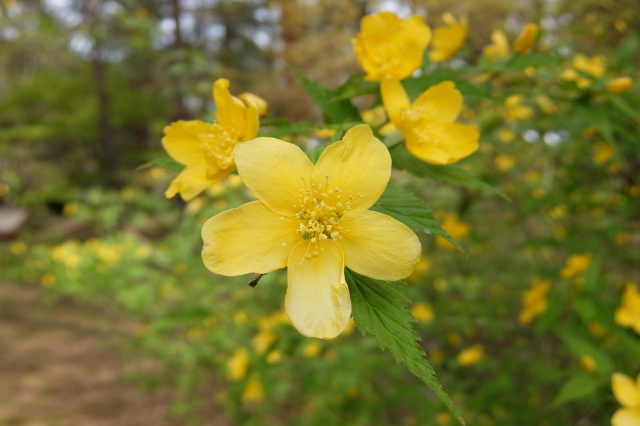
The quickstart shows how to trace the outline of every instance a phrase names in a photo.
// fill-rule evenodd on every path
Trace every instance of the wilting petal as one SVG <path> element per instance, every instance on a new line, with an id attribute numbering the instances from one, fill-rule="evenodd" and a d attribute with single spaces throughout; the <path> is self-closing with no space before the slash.
<path id="1" fill-rule="evenodd" d="M 162 139 L 162 144 L 164 148 L 171 157 L 178 162 L 184 165 L 188 165 L 202 160 L 203 152 L 203 144 L 205 140 L 212 132 L 212 125 L 198 120 L 193 120 L 189 121 L 177 121 L 164 128 L 165 135 Z"/>
<path id="2" fill-rule="evenodd" d="M 282 217 L 270 211 L 260 201 L 254 201 L 235 209 L 228 210 L 213 217 L 204 224 L 202 231 L 202 236 L 204 243 L 202 254 L 204 264 L 212 272 L 228 276 L 234 276 L 249 273 L 265 273 L 285 267 L 290 252 L 299 237 L 296 231 L 298 221 L 292 218 Z"/>
<path id="3" fill-rule="evenodd" d="M 391 122 L 397 126 L 401 123 L 402 111 L 410 107 L 410 100 L 402 84 L 396 78 L 384 78 L 381 83 L 381 93 L 384 106 Z"/>
<path id="4" fill-rule="evenodd" d="M 611 426 L 640 426 L 640 408 L 634 408 L 636 409 L 628 408 L 622 408 L 617 410 L 614 414 L 611 419 Z"/>
<path id="5" fill-rule="evenodd" d="M 615 397 L 622 406 L 627 407 L 640 407 L 640 390 L 632 379 L 621 373 L 614 373 L 612 376 L 612 391 Z"/>
<path id="6" fill-rule="evenodd" d="M 410 109 L 419 111 L 423 118 L 432 122 L 450 123 L 455 121 L 460 113 L 462 106 L 462 96 L 459 91 L 455 88 L 455 84 L 450 81 L 444 81 L 430 88 L 419 97 L 412 105 Z"/>
<path id="7" fill-rule="evenodd" d="M 300 196 L 300 189 L 310 188 L 310 181 L 313 165 L 303 151 L 295 145 L 277 139 L 264 137 L 237 144 L 234 153 L 235 159 L 238 171 L 244 182 L 252 191 L 269 209 L 278 214 L 288 216 L 294 216 L 300 209 L 295 207 Z"/>
<path id="8" fill-rule="evenodd" d="M 355 211 L 346 214 L 340 220 L 340 225 L 346 230 L 340 232 L 342 239 L 337 240 L 345 256 L 345 263 L 347 267 L 358 273 L 372 278 L 384 280 L 397 280 L 405 278 L 411 274 L 420 258 L 421 246 L 418 238 L 412 230 L 400 222 L 386 215 L 373 211 Z"/>
<path id="9" fill-rule="evenodd" d="M 346 194 L 350 191 L 354 198 L 350 201 L 353 209 L 368 209 L 377 201 L 384 191 L 388 183 L 391 173 L 391 157 L 384 144 L 374 137 L 369 126 L 362 124 L 354 127 L 346 133 L 343 139 L 327 147 L 320 156 L 313 171 L 313 183 L 326 185 L 328 179 L 330 188 L 338 187 Z"/>
<path id="10" fill-rule="evenodd" d="M 230 84 L 229 80 L 225 79 L 219 79 L 215 81 L 213 88 L 213 95 L 216 106 L 216 119 L 220 124 L 233 133 L 233 137 L 240 138 L 244 135 L 246 123 L 246 106 L 241 100 L 231 95 L 228 89 Z"/>
<path id="11" fill-rule="evenodd" d="M 288 286 L 285 302 L 285 309 L 295 328 L 305 336 L 330 339 L 339 335 L 347 325 L 351 314 L 351 305 L 349 293 L 344 276 L 344 257 L 342 252 L 335 242 L 328 240 L 323 240 L 314 245 L 309 240 L 303 240 L 296 245 L 291 252 L 288 262 Z M 312 255 L 313 250 L 317 251 L 319 255 Z"/>
<path id="12" fill-rule="evenodd" d="M 422 129 L 411 129 L 405 133 L 405 144 L 408 150 L 414 155 L 424 161 L 435 164 L 451 164 L 469 155 L 477 150 L 479 134 L 478 130 L 470 126 L 457 123 L 444 123 L 446 124 L 432 125 L 422 131 L 422 133 L 417 133 Z"/>
<path id="13" fill-rule="evenodd" d="M 200 162 L 189 165 L 172 181 L 169 187 L 165 192 L 166 198 L 171 198 L 179 193 L 184 201 L 189 201 L 195 197 L 210 186 L 222 179 L 224 175 L 217 180 L 208 179 L 206 173 L 206 166 L 203 160 L 201 158 Z"/>

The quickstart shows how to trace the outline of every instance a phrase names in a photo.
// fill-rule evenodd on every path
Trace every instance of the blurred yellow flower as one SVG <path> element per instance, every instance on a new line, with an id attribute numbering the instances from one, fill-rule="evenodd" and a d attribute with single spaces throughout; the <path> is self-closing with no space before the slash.
<path id="1" fill-rule="evenodd" d="M 452 57 L 463 45 L 467 35 L 468 23 L 466 16 L 462 17 L 459 23 L 451 13 L 446 13 L 441 17 L 446 25 L 441 27 L 436 28 L 434 32 L 431 51 L 429 53 L 430 60 L 434 62 L 438 62 L 446 60 Z"/>
<path id="2" fill-rule="evenodd" d="M 46 274 L 42 276 L 40 281 L 42 286 L 46 287 L 50 287 L 54 285 L 56 282 L 56 278 L 53 274 L 49 273 Z"/>
<path id="3" fill-rule="evenodd" d="M 621 306 L 616 310 L 614 319 L 617 324 L 623 327 L 632 327 L 636 333 L 640 334 L 640 294 L 635 283 L 631 282 L 628 282 L 622 297 Z"/>
<path id="4" fill-rule="evenodd" d="M 186 167 L 171 183 L 165 194 L 168 199 L 179 193 L 184 200 L 188 201 L 194 198 L 208 187 L 220 181 L 235 169 L 233 150 L 237 143 L 256 138 L 259 125 L 259 107 L 252 102 L 246 103 L 231 95 L 228 89 L 230 84 L 227 79 L 217 79 L 213 87 L 213 97 L 217 106 L 215 123 L 211 124 L 196 120 L 175 122 L 164 128 L 163 147 L 172 158 Z"/>
<path id="5" fill-rule="evenodd" d="M 366 80 L 373 81 L 380 81 L 386 77 L 390 77 L 400 80 L 407 78 L 422 65 L 423 53 L 431 38 L 431 29 L 425 24 L 422 16 L 415 15 L 405 20 L 398 18 L 391 12 L 380 12 L 380 13 L 363 17 L 361 21 L 361 30 L 357 37 L 352 41 L 357 58 L 366 73 Z"/>
<path id="6" fill-rule="evenodd" d="M 597 369 L 597 364 L 594 359 L 590 356 L 589 355 L 585 355 L 581 357 L 580 362 L 581 366 L 585 371 L 590 372 L 595 372 Z"/>
<path id="7" fill-rule="evenodd" d="M 441 226 L 445 229 L 450 236 L 457 240 L 459 240 L 467 235 L 471 229 L 468 224 L 460 220 L 457 214 L 448 212 L 438 212 L 437 215 L 439 217 Z M 447 240 L 436 235 L 436 246 L 444 248 L 454 248 L 454 246 Z"/>
<path id="8" fill-rule="evenodd" d="M 238 348 L 234 353 L 227 361 L 226 365 L 227 369 L 227 375 L 230 380 L 235 381 L 241 379 L 246 376 L 249 360 L 248 352 L 246 348 Z"/>
<path id="9" fill-rule="evenodd" d="M 527 106 L 523 105 L 523 95 L 512 95 L 506 98 L 504 103 L 505 107 L 505 119 L 512 121 L 518 121 L 525 120 L 531 117 L 534 112 L 532 108 Z"/>
<path id="10" fill-rule="evenodd" d="M 266 362 L 269 364 L 273 365 L 279 363 L 282 358 L 282 354 L 281 352 L 277 350 L 273 350 L 268 353 L 266 357 Z"/>
<path id="11" fill-rule="evenodd" d="M 532 288 L 522 294 L 522 310 L 518 318 L 518 322 L 521 324 L 528 324 L 535 317 L 546 311 L 548 304 L 546 298 L 547 293 L 551 286 L 551 282 L 547 280 L 532 279 Z"/>
<path id="12" fill-rule="evenodd" d="M 503 128 L 498 131 L 498 137 L 503 143 L 508 144 L 512 143 L 515 139 L 516 135 L 511 130 Z"/>
<path id="13" fill-rule="evenodd" d="M 538 33 L 538 26 L 533 23 L 528 23 L 525 27 L 517 39 L 513 42 L 512 47 L 514 53 L 519 54 L 525 54 L 531 47 Z"/>
<path id="14" fill-rule="evenodd" d="M 597 56 L 590 58 L 583 54 L 578 54 L 573 57 L 572 63 L 573 67 L 577 70 L 588 74 L 596 78 L 602 77 L 606 70 L 606 58 L 603 56 Z"/>
<path id="15" fill-rule="evenodd" d="M 509 55 L 509 45 L 507 37 L 503 30 L 494 30 L 491 34 L 491 38 L 492 44 L 485 46 L 483 50 L 483 56 L 484 56 L 490 59 L 501 58 L 505 57 Z"/>
<path id="16" fill-rule="evenodd" d="M 447 412 L 439 412 L 436 416 L 436 420 L 437 424 L 442 425 L 444 426 L 449 424 L 451 420 L 451 415 Z"/>
<path id="17" fill-rule="evenodd" d="M 580 275 L 585 272 L 590 265 L 593 257 L 591 253 L 586 253 L 582 254 L 575 254 L 570 256 L 567 261 L 564 268 L 560 271 L 562 278 L 569 278 L 574 277 Z"/>
<path id="18" fill-rule="evenodd" d="M 271 346 L 275 342 L 277 337 L 272 331 L 268 330 L 262 330 L 252 338 L 251 342 L 257 354 L 260 355 L 264 354 Z"/>
<path id="19" fill-rule="evenodd" d="M 601 165 L 609 161 L 613 156 L 613 149 L 611 145 L 603 142 L 604 143 L 599 143 L 595 146 L 595 150 L 593 156 L 593 160 L 596 165 Z"/>
<path id="20" fill-rule="evenodd" d="M 505 172 L 509 170 L 515 165 L 516 159 L 513 155 L 506 154 L 502 153 L 504 154 L 500 154 L 494 158 L 494 164 L 499 171 Z"/>
<path id="21" fill-rule="evenodd" d="M 387 116 L 383 105 L 379 105 L 379 106 L 366 110 L 361 113 L 362 119 L 365 123 L 374 128 L 379 126 L 385 123 L 387 119 Z"/>
<path id="22" fill-rule="evenodd" d="M 622 20 L 616 20 L 614 23 L 614 28 L 615 26 L 616 30 L 622 33 L 626 32 L 628 26 L 626 22 Z"/>
<path id="23" fill-rule="evenodd" d="M 203 197 L 196 197 L 187 203 L 185 207 L 185 212 L 191 214 L 195 214 L 199 212 L 205 205 L 205 201 Z"/>
<path id="24" fill-rule="evenodd" d="M 11 189 L 9 185 L 4 182 L 0 182 L 0 197 L 6 196 L 6 195 L 10 193 Z"/>
<path id="25" fill-rule="evenodd" d="M 404 224 L 388 216 L 368 210 L 383 193 L 391 175 L 391 158 L 387 149 L 373 134 L 368 125 L 358 125 L 348 131 L 343 139 L 325 148 L 315 166 L 298 146 L 272 138 L 260 138 L 237 145 L 235 155 L 240 175 L 258 200 L 219 214 L 208 220 L 202 230 L 204 245 L 202 256 L 205 265 L 211 272 L 232 276 L 250 273 L 266 273 L 288 266 L 288 285 L 285 301 L 285 309 L 295 328 L 305 336 L 330 339 L 339 335 L 347 325 L 351 314 L 351 302 L 344 274 L 345 267 L 369 277 L 385 280 L 402 279 L 411 274 L 420 257 L 421 247 L 418 237 Z"/>
<path id="26" fill-rule="evenodd" d="M 558 108 L 547 95 L 540 95 L 535 98 L 536 102 L 541 110 L 546 114 L 556 114 L 559 110 Z"/>
<path id="27" fill-rule="evenodd" d="M 242 400 L 244 404 L 260 402 L 264 400 L 264 393 L 263 389 L 262 384 L 257 374 L 252 374 L 249 380 L 245 386 L 242 396 Z"/>
<path id="28" fill-rule="evenodd" d="M 479 132 L 476 128 L 455 122 L 462 108 L 462 96 L 453 82 L 447 81 L 438 84 L 430 88 L 411 104 L 408 95 L 399 80 L 387 78 L 382 81 L 381 88 L 383 102 L 390 119 L 404 135 L 406 148 L 414 155 L 423 161 L 435 164 L 449 164 L 454 163 L 476 151 L 478 147 Z"/>
<path id="29" fill-rule="evenodd" d="M 629 377 L 620 373 L 614 373 L 611 378 L 612 384 L 612 392 L 616 399 L 623 407 L 619 409 L 612 415 L 611 422 L 611 426 L 636 426 L 640 425 L 640 376 L 639 374 L 635 382 Z"/>
<path id="30" fill-rule="evenodd" d="M 414 317 L 420 322 L 427 323 L 433 321 L 435 316 L 431 307 L 429 304 L 422 302 L 417 302 L 412 304 L 411 308 L 411 312 Z"/>
<path id="31" fill-rule="evenodd" d="M 17 256 L 19 256 L 23 254 L 27 251 L 27 246 L 24 242 L 20 241 L 15 241 L 11 243 L 9 248 L 11 253 Z"/>
<path id="32" fill-rule="evenodd" d="M 329 139 L 335 135 L 336 131 L 335 129 L 331 129 L 325 128 L 327 129 L 318 129 L 313 131 L 313 135 L 316 137 L 323 139 Z"/>
<path id="33" fill-rule="evenodd" d="M 415 268 L 413 273 L 406 279 L 409 281 L 414 281 L 418 280 L 424 276 L 431 266 L 431 261 L 427 258 L 425 256 L 421 256 L 421 257 Z"/>
<path id="34" fill-rule="evenodd" d="M 465 366 L 472 365 L 477 363 L 481 361 L 484 357 L 484 348 L 482 344 L 477 344 L 463 350 L 457 355 L 456 359 L 459 364 Z"/>
<path id="35" fill-rule="evenodd" d="M 305 346 L 305 347 L 303 351 L 303 356 L 307 358 L 314 358 L 318 356 L 321 351 L 322 347 L 319 342 L 315 341 L 314 341 Z"/>
<path id="36" fill-rule="evenodd" d="M 626 77 L 619 77 L 612 80 L 607 83 L 606 86 L 607 91 L 613 94 L 619 94 L 625 91 L 633 85 L 633 81 L 630 77 L 624 76 Z"/>

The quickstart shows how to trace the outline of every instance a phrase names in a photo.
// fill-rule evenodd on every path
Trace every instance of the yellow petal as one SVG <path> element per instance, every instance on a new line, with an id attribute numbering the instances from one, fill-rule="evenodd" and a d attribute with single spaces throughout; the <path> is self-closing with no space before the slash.
<path id="1" fill-rule="evenodd" d="M 204 140 L 212 131 L 212 125 L 198 120 L 190 121 L 177 121 L 164 128 L 164 136 L 162 140 L 163 147 L 172 158 L 183 165 L 188 165 L 202 160 L 203 156 L 203 146 Z"/>
<path id="2" fill-rule="evenodd" d="M 257 136 L 259 128 L 259 106 L 253 103 L 248 103 L 246 111 L 246 120 L 245 124 L 244 133 L 242 136 L 242 140 L 245 141 L 251 140 Z"/>
<path id="3" fill-rule="evenodd" d="M 421 246 L 418 238 L 412 230 L 400 222 L 388 216 L 378 212 L 365 210 L 349 212 L 341 218 L 340 225 L 347 231 L 341 232 L 342 239 L 337 241 L 345 255 L 345 263 L 347 267 L 358 273 L 372 278 L 384 280 L 398 280 L 409 276 L 413 271 L 420 258 Z"/>
<path id="4" fill-rule="evenodd" d="M 267 273 L 285 267 L 289 253 L 300 238 L 296 232 L 298 221 L 294 218 L 282 217 L 270 211 L 260 201 L 254 201 L 235 209 L 228 210 L 209 219 L 204 225 L 202 231 L 203 245 L 202 256 L 205 266 L 212 272 L 227 276 L 233 276 L 251 273 Z"/>
<path id="5" fill-rule="evenodd" d="M 455 84 L 450 81 L 444 81 L 430 88 L 419 97 L 412 105 L 410 109 L 419 111 L 424 119 L 427 119 L 432 122 L 440 122 L 447 123 L 454 122 L 460 113 L 463 101 L 460 92 L 455 88 Z"/>
<path id="6" fill-rule="evenodd" d="M 184 201 L 189 201 L 195 197 L 210 186 L 218 181 L 207 179 L 205 162 L 201 160 L 200 162 L 189 165 L 172 181 L 168 189 L 166 190 L 165 195 L 167 198 L 171 198 L 179 193 Z M 225 176 L 221 176 L 219 180 L 220 180 Z"/>
<path id="7" fill-rule="evenodd" d="M 436 62 L 443 61 L 452 57 L 463 45 L 467 34 L 467 20 L 464 16 L 458 24 L 451 14 L 444 14 L 443 19 L 448 26 L 436 28 L 434 32 L 432 44 L 432 49 L 429 53 L 431 61 Z"/>
<path id="8" fill-rule="evenodd" d="M 640 407 L 640 389 L 632 379 L 621 373 L 614 373 L 612 376 L 612 391 L 615 397 L 622 406 L 627 407 Z"/>
<path id="9" fill-rule="evenodd" d="M 611 419 L 611 426 L 640 426 L 640 409 L 622 408 L 615 412 Z"/>
<path id="10" fill-rule="evenodd" d="M 300 209 L 293 206 L 298 203 L 299 189 L 310 188 L 310 183 L 313 164 L 299 147 L 295 145 L 277 139 L 264 137 L 237 144 L 234 152 L 235 160 L 240 175 L 246 186 L 250 188 L 256 197 L 275 213 L 286 216 L 294 216 Z"/>
<path id="11" fill-rule="evenodd" d="M 512 48 L 515 54 L 523 54 L 527 52 L 533 43 L 537 35 L 538 31 L 538 27 L 535 23 L 530 23 L 525 26 L 522 32 L 514 42 L 513 41 Z"/>
<path id="12" fill-rule="evenodd" d="M 216 104 L 216 119 L 220 124 L 233 133 L 233 137 L 237 138 L 241 138 L 244 134 L 246 122 L 246 107 L 244 103 L 237 98 L 231 95 L 228 89 L 230 84 L 229 80 L 225 79 L 219 79 L 215 81 L 213 88 L 213 97 Z"/>
<path id="13" fill-rule="evenodd" d="M 259 116 L 263 116 L 267 114 L 268 110 L 268 103 L 264 99 L 259 96 L 252 93 L 241 93 L 238 97 L 245 105 L 254 104 L 258 110 Z"/>
<path id="14" fill-rule="evenodd" d="M 336 337 L 344 330 L 348 323 L 351 312 L 351 305 L 348 288 L 344 276 L 344 257 L 342 252 L 335 242 L 331 240 L 322 240 L 317 243 L 317 250 L 319 254 L 314 256 L 310 251 L 316 249 L 309 240 L 303 240 L 294 247 L 289 257 L 288 264 L 288 286 L 285 302 L 285 309 L 295 328 L 304 336 L 330 339 Z"/>
<path id="15" fill-rule="evenodd" d="M 347 132 L 342 140 L 327 147 L 320 156 L 314 169 L 312 179 L 314 183 L 325 185 L 328 181 L 330 188 L 337 187 L 346 192 L 350 191 L 354 198 L 350 201 L 352 209 L 367 209 L 375 203 L 385 190 L 391 175 L 391 157 L 385 145 L 373 136 L 371 129 L 368 125 L 362 124 L 354 127 Z"/>
<path id="16" fill-rule="evenodd" d="M 479 134 L 478 130 L 470 126 L 457 123 L 447 123 L 428 127 L 421 132 L 419 128 L 405 132 L 405 145 L 410 152 L 417 157 L 426 162 L 443 165 L 453 163 L 471 154 L 477 150 Z"/>
<path id="17" fill-rule="evenodd" d="M 381 93 L 384 106 L 391 122 L 397 126 L 401 123 L 402 111 L 410 107 L 410 101 L 408 95 L 399 80 L 390 77 L 382 80 L 381 85 Z"/>

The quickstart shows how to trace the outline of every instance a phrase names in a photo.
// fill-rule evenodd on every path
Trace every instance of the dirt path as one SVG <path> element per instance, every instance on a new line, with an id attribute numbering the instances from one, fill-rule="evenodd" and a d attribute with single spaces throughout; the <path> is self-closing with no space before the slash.
<path id="1" fill-rule="evenodd" d="M 30 286 L 0 282 L 0 426 L 135 426 L 160 426 L 176 424 L 176 419 L 166 418 L 172 396 L 167 392 L 141 390 L 127 377 L 142 366 L 124 362 L 116 347 L 123 342 L 123 330 L 126 325 L 108 318 L 96 310 L 78 305 L 67 300 L 50 305 L 42 303 L 42 289 Z"/>

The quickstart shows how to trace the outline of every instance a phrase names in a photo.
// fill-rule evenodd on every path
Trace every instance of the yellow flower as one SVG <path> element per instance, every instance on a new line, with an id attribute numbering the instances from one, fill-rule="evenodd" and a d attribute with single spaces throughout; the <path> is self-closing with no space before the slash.
<path id="1" fill-rule="evenodd" d="M 634 329 L 636 333 L 640 334 L 640 294 L 635 284 L 631 282 L 626 284 L 626 288 L 622 297 L 622 305 L 616 310 L 614 319 L 617 324 L 623 327 L 630 327 Z"/>
<path id="2" fill-rule="evenodd" d="M 593 372 L 597 370 L 597 364 L 595 360 L 590 356 L 589 355 L 585 355 L 581 357 L 580 362 L 581 366 L 585 371 L 589 372 Z"/>
<path id="3" fill-rule="evenodd" d="M 558 113 L 559 109 L 552 101 L 548 96 L 544 95 L 540 95 L 535 98 L 536 102 L 542 111 L 547 114 L 553 114 Z"/>
<path id="4" fill-rule="evenodd" d="M 442 82 L 430 88 L 411 104 L 408 96 L 403 86 L 397 79 L 387 78 L 382 81 L 381 88 L 383 102 L 390 119 L 404 135 L 406 148 L 414 155 L 424 161 L 435 164 L 451 164 L 477 151 L 479 134 L 478 130 L 470 126 L 455 122 L 462 108 L 462 96 L 451 81 Z"/>
<path id="5" fill-rule="evenodd" d="M 436 28 L 434 32 L 431 51 L 429 53 L 430 60 L 434 62 L 438 62 L 446 60 L 452 57 L 463 45 L 467 34 L 468 24 L 466 16 L 461 18 L 460 22 L 457 22 L 455 18 L 449 13 L 444 13 L 442 18 L 446 26 Z"/>
<path id="6" fill-rule="evenodd" d="M 466 366 L 475 364 L 482 360 L 484 356 L 484 347 L 479 344 L 475 345 L 461 351 L 456 358 L 459 364 Z"/>
<path id="7" fill-rule="evenodd" d="M 525 54 L 531 47 L 538 33 L 538 26 L 533 23 L 528 23 L 525 27 L 517 39 L 513 42 L 512 47 L 514 53 L 519 54 Z"/>
<path id="8" fill-rule="evenodd" d="M 322 348 L 322 347 L 317 341 L 313 341 L 306 346 L 303 351 L 303 356 L 307 358 L 314 358 L 318 356 Z"/>
<path id="9" fill-rule="evenodd" d="M 509 170 L 515 165 L 516 159 L 513 155 L 505 154 L 500 154 L 494 158 L 494 164 L 500 171 L 505 172 Z"/>
<path id="10" fill-rule="evenodd" d="M 417 302 L 411 305 L 411 312 L 414 317 L 420 322 L 425 322 L 425 323 L 433 321 L 434 317 L 433 311 L 430 305 L 422 302 Z"/>
<path id="11" fill-rule="evenodd" d="M 264 400 L 264 393 L 263 388 L 261 382 L 259 378 L 255 373 L 250 378 L 245 387 L 243 391 L 242 398 L 243 403 L 251 403 L 260 402 Z"/>
<path id="12" fill-rule="evenodd" d="M 565 266 L 561 271 L 561 276 L 564 278 L 569 278 L 577 276 L 585 272 L 591 263 L 592 257 L 592 253 L 585 253 L 583 254 L 574 254 L 569 257 Z"/>
<path id="13" fill-rule="evenodd" d="M 469 233 L 471 228 L 467 223 L 460 221 L 458 216 L 454 213 L 439 213 L 440 220 L 442 228 L 444 228 L 450 236 L 457 240 L 461 239 Z M 453 245 L 447 240 L 441 237 L 436 237 L 436 245 L 443 248 L 453 248 Z"/>
<path id="14" fill-rule="evenodd" d="M 288 266 L 288 287 L 285 299 L 285 309 L 295 328 L 305 336 L 334 339 L 347 325 L 351 312 L 351 303 L 344 275 L 345 266 L 358 273 L 380 280 L 397 280 L 410 275 L 419 259 L 421 248 L 418 238 L 407 226 L 386 215 L 368 210 L 383 193 L 391 174 L 391 159 L 387 149 L 373 134 L 368 125 L 359 125 L 348 131 L 342 140 L 327 147 L 315 166 L 297 146 L 272 138 L 260 138 L 236 145 L 235 154 L 239 174 L 258 200 L 214 216 L 205 223 L 202 232 L 204 243 L 202 255 L 205 266 L 212 272 L 228 276 L 256 273 L 266 273 Z"/>
<path id="15" fill-rule="evenodd" d="M 163 147 L 172 158 L 186 167 L 171 183 L 165 194 L 168 199 L 179 193 L 184 200 L 188 201 L 194 198 L 208 187 L 220 181 L 235 169 L 233 150 L 237 143 L 256 138 L 259 125 L 259 107 L 251 101 L 244 103 L 229 93 L 229 80 L 219 78 L 213 85 L 213 97 L 217 106 L 215 123 L 211 124 L 196 120 L 175 122 L 164 128 Z"/>
<path id="16" fill-rule="evenodd" d="M 405 20 L 398 18 L 391 12 L 381 12 L 374 15 L 365 16 L 361 21 L 361 30 L 358 36 L 352 41 L 357 58 L 367 75 L 365 80 L 374 81 L 379 81 L 388 76 L 401 80 L 407 78 L 422 65 L 423 53 L 431 38 L 431 29 L 425 24 L 422 16 L 415 15 Z"/>
<path id="17" fill-rule="evenodd" d="M 513 121 L 518 121 L 525 120 L 531 117 L 533 113 L 533 109 L 527 106 L 522 105 L 523 99 L 523 95 L 511 95 L 506 99 L 504 103 L 505 107 L 505 119 Z"/>
<path id="18" fill-rule="evenodd" d="M 244 377 L 247 372 L 249 359 L 247 350 L 244 348 L 238 348 L 235 352 L 231 358 L 227 362 L 227 368 L 228 378 L 233 381 L 238 380 Z"/>
<path id="19" fill-rule="evenodd" d="M 612 426 L 640 426 L 640 376 L 639 374 L 635 382 L 629 377 L 620 373 L 614 373 L 611 378 L 612 382 L 612 391 L 616 399 L 623 407 L 619 409 L 612 415 L 611 422 Z"/>
<path id="20" fill-rule="evenodd" d="M 581 71 L 590 75 L 596 78 L 603 76 L 606 70 L 606 58 L 603 56 L 597 56 L 590 58 L 583 54 L 578 54 L 573 57 L 572 64 L 576 70 Z"/>
<path id="21" fill-rule="evenodd" d="M 546 295 L 551 285 L 550 281 L 544 280 L 533 279 L 531 289 L 525 292 L 522 296 L 522 302 L 523 308 L 519 316 L 518 320 L 520 324 L 527 324 L 535 317 L 547 310 L 547 304 Z"/>
<path id="22" fill-rule="evenodd" d="M 609 161 L 613 156 L 614 152 L 612 147 L 607 143 L 600 143 L 595 146 L 595 151 L 593 155 L 593 160 L 596 165 L 601 165 Z"/>
<path id="23" fill-rule="evenodd" d="M 486 46 L 483 50 L 483 56 L 484 56 L 490 59 L 501 58 L 505 57 L 509 55 L 509 47 L 508 40 L 505 34 L 502 30 L 494 30 L 491 34 L 491 38 L 492 44 Z"/>
<path id="24" fill-rule="evenodd" d="M 633 84 L 633 80 L 629 77 L 619 77 L 609 81 L 606 85 L 606 90 L 613 94 L 618 94 L 623 92 L 627 90 Z"/>

